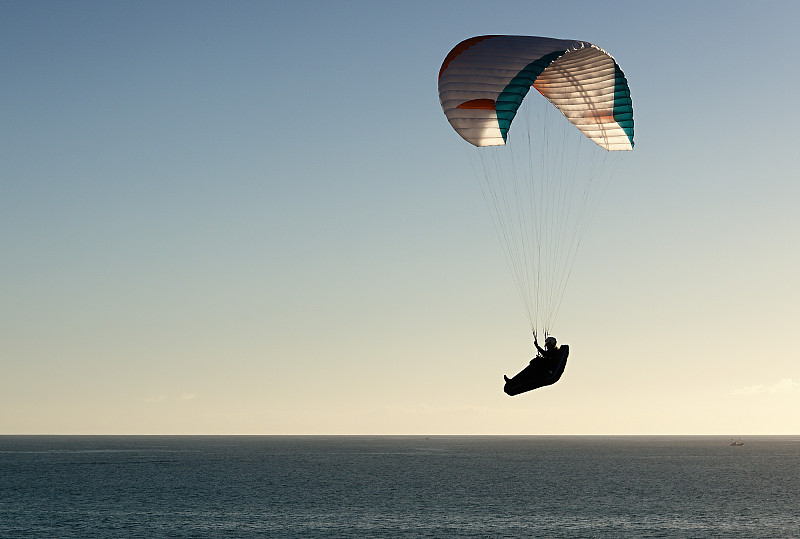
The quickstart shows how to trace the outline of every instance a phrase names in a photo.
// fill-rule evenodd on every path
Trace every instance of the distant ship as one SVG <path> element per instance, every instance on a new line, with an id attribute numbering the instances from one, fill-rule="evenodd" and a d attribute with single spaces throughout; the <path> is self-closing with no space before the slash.
<path id="1" fill-rule="evenodd" d="M 732 439 L 729 445 L 732 446 L 743 446 L 745 445 L 743 441 L 742 441 L 740 437 L 738 440 Z"/>

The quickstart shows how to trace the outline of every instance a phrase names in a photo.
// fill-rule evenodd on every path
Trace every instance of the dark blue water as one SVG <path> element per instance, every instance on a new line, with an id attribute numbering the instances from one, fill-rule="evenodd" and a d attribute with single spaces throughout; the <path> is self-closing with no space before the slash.
<path id="1" fill-rule="evenodd" d="M 724 437 L 8 437 L 0 437 L 0 537 L 110 537 L 617 537 L 800 537 L 800 437 L 745 438 L 745 447 L 730 447 Z"/>

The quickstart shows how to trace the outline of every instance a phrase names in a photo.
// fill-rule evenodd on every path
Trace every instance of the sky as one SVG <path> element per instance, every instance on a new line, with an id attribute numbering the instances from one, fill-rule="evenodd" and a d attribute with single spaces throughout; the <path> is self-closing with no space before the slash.
<path id="1" fill-rule="evenodd" d="M 795 96 L 800 77 L 793 51 L 800 4 L 791 2 L 539 2 L 535 1 L 285 2 L 0 2 L 0 122 L 0 434 L 800 434 L 800 282 L 800 225 Z M 572 350 L 566 372 L 558 384 L 510 399 L 502 390 L 502 375 L 519 371 L 533 355 L 530 330 L 461 140 L 445 120 L 438 101 L 436 75 L 447 52 L 462 39 L 483 34 L 537 35 L 591 41 L 612 53 L 629 80 L 634 104 L 637 148 L 624 157 L 579 252 L 553 333 Z"/>

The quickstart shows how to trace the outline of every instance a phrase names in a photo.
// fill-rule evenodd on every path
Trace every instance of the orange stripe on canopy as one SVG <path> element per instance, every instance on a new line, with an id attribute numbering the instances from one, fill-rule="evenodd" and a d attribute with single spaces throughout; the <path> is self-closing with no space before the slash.
<path id="1" fill-rule="evenodd" d="M 496 110 L 495 100 L 490 99 L 475 99 L 460 104 L 455 108 L 464 109 L 473 109 L 492 110 Z"/>
<path id="2" fill-rule="evenodd" d="M 490 36 L 477 36 L 463 41 L 453 48 L 444 60 L 439 73 L 439 78 L 441 78 L 442 74 L 452 60 L 466 50 L 476 43 L 490 38 L 495 36 L 488 35 Z"/>
<path id="3" fill-rule="evenodd" d="M 612 109 L 605 109 L 607 110 L 592 111 L 588 111 L 582 115 L 584 118 L 592 120 L 599 124 L 610 123 L 616 123 L 616 120 L 614 118 Z"/>

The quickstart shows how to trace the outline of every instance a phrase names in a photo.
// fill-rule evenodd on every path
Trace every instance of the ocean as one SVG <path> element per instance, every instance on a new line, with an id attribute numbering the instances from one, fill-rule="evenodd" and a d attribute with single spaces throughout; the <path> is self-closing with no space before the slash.
<path id="1" fill-rule="evenodd" d="M 800 437 L 744 437 L 745 446 L 731 447 L 730 438 L 678 436 L 533 436 L 529 437 L 469 436 L 0 436 L 0 538 L 149 538 L 172 537 L 278 538 L 449 537 L 635 538 L 658 537 L 699 538 L 761 538 L 800 537 Z"/>

